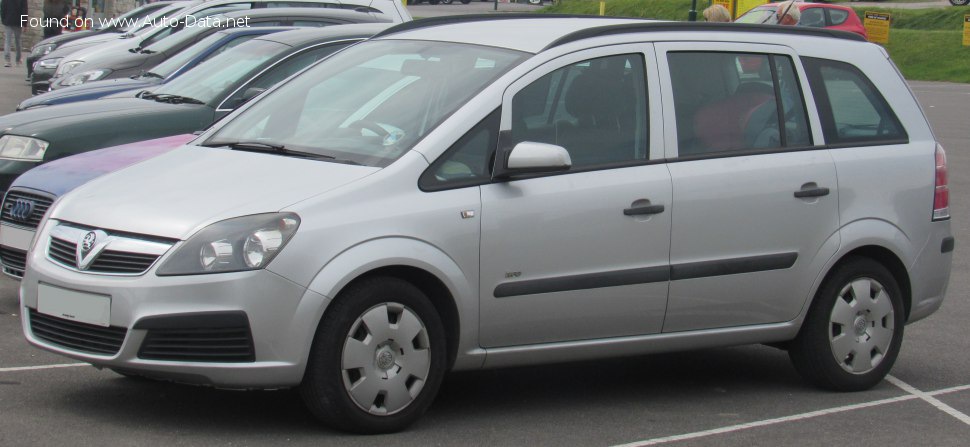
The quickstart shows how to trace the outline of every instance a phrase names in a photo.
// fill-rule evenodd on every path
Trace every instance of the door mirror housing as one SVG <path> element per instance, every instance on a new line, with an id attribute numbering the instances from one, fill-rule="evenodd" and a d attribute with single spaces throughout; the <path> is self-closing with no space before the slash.
<path id="1" fill-rule="evenodd" d="M 233 105 L 233 109 L 237 108 L 257 96 L 266 91 L 268 89 L 256 87 L 251 87 L 243 92 L 242 96 L 237 99 Z"/>
<path id="2" fill-rule="evenodd" d="M 500 171 L 500 177 L 507 177 L 517 175 L 542 173 L 557 172 L 569 170 L 571 166 L 571 159 L 567 150 L 560 146 L 550 144 L 524 141 L 519 143 L 511 150 Z"/>

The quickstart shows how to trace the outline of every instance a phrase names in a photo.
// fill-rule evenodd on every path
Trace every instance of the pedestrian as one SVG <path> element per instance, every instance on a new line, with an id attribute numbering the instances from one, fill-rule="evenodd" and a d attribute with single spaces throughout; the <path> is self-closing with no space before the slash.
<path id="1" fill-rule="evenodd" d="M 68 0 L 44 0 L 43 10 L 44 18 L 44 38 L 54 37 L 61 34 L 62 30 L 61 22 L 67 15 L 70 11 L 70 5 Z"/>
<path id="2" fill-rule="evenodd" d="M 22 65 L 22 55 L 21 34 L 23 25 L 22 16 L 26 18 L 27 12 L 27 0 L 0 0 L 0 19 L 4 27 L 4 53 L 5 67 L 11 67 L 10 46 L 14 44 L 16 53 L 16 66 Z"/>
<path id="3" fill-rule="evenodd" d="M 719 4 L 714 4 L 703 10 L 702 14 L 707 22 L 732 22 L 731 15 L 727 8 Z"/>
<path id="4" fill-rule="evenodd" d="M 789 0 L 778 4 L 775 15 L 776 23 L 780 25 L 796 25 L 800 19 L 800 10 L 795 0 Z"/>

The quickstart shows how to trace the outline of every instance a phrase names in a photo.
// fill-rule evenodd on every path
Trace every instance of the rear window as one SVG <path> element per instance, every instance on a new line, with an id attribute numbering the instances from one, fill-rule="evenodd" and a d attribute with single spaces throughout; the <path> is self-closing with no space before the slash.
<path id="1" fill-rule="evenodd" d="M 827 144 L 863 143 L 886 144 L 906 142 L 908 137 L 900 122 L 884 98 L 869 79 L 858 68 L 846 63 L 823 59 L 804 57 L 803 61 L 819 112 L 824 135 Z"/>

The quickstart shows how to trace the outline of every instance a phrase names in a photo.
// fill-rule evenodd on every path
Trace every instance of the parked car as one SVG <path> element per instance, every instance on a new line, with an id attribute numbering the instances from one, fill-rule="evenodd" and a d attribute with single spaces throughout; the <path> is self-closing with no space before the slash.
<path id="1" fill-rule="evenodd" d="M 416 421 L 431 404 L 446 371 L 515 366 L 756 343 L 786 347 L 798 372 L 818 387 L 862 391 L 882 381 L 900 352 L 904 326 L 937 311 L 946 291 L 955 243 L 950 230 L 946 157 L 912 93 L 882 49 L 852 34 L 807 27 L 504 15 L 429 19 L 398 25 L 295 76 L 211 127 L 190 144 L 88 182 L 58 199 L 41 226 L 21 284 L 22 322 L 27 341 L 48 351 L 133 375 L 230 388 L 298 388 L 311 413 L 334 428 L 366 433 L 397 431 Z"/>
<path id="2" fill-rule="evenodd" d="M 17 106 L 18 111 L 30 108 L 47 106 L 94 99 L 126 91 L 146 89 L 165 83 L 178 77 L 205 60 L 258 36 L 279 32 L 300 29 L 293 27 L 245 27 L 223 29 L 212 34 L 161 63 L 150 70 L 128 78 L 113 79 L 89 82 L 81 85 L 63 88 L 28 98 Z"/>
<path id="3" fill-rule="evenodd" d="M 42 40 L 33 46 L 30 53 L 26 58 L 27 75 L 29 79 L 33 69 L 33 65 L 39 58 L 48 54 L 60 46 L 79 39 L 94 36 L 113 36 L 122 35 L 134 30 L 144 23 L 146 18 L 150 20 L 154 13 L 158 13 L 164 8 L 178 3 L 174 1 L 160 1 L 158 2 L 145 4 L 117 17 L 116 21 L 109 26 L 101 28 L 65 33 Z M 185 4 L 189 2 L 179 2 Z M 95 24 L 100 23 L 95 20 Z"/>
<path id="4" fill-rule="evenodd" d="M 50 80 L 50 86 L 52 90 L 79 85 L 96 80 L 123 78 L 135 76 L 150 70 L 156 65 L 179 54 L 182 50 L 203 39 L 221 30 L 231 27 L 289 26 L 318 27 L 359 23 L 390 23 L 386 16 L 343 10 L 319 8 L 270 8 L 257 11 L 238 11 L 210 16 L 204 25 L 188 26 L 185 30 L 143 47 L 136 48 L 126 52 L 106 52 L 88 58 L 61 77 L 55 77 Z"/>
<path id="5" fill-rule="evenodd" d="M 368 37 L 390 25 L 374 23 L 288 31 L 252 39 L 206 61 L 180 77 L 156 88 L 109 98 L 31 109 L 0 117 L 0 185 L 4 191 L 18 175 L 44 162 L 87 151 L 138 141 L 194 132 L 205 128 L 248 100 L 290 75 L 344 47 Z"/>
<path id="6" fill-rule="evenodd" d="M 867 38 L 867 33 L 861 20 L 852 8 L 840 5 L 816 3 L 797 3 L 801 16 L 797 25 L 818 28 L 825 28 L 846 31 L 861 35 L 863 38 Z M 777 20 L 776 13 L 779 4 L 766 4 L 752 9 L 736 19 L 734 23 L 761 24 L 775 24 Z"/>
<path id="7" fill-rule="evenodd" d="M 375 15 L 382 15 L 396 23 L 411 20 L 411 16 L 401 4 L 393 0 L 291 0 L 283 2 L 268 0 L 211 0 L 194 2 L 185 8 L 173 13 L 167 13 L 163 22 L 161 18 L 155 21 L 156 27 L 150 26 L 137 32 L 132 40 L 101 40 L 91 41 L 87 38 L 72 42 L 39 60 L 32 78 L 32 90 L 36 93 L 49 90 L 49 78 L 54 77 L 62 77 L 91 57 L 99 54 L 112 52 L 123 53 L 134 48 L 141 49 L 182 30 L 189 16 L 198 20 L 212 15 L 236 11 L 269 8 L 304 6 L 334 9 L 348 9 Z"/>

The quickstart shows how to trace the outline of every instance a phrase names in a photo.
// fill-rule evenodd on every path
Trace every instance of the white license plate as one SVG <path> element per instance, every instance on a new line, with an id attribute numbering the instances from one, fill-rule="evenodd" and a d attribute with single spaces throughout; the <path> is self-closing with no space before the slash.
<path id="1" fill-rule="evenodd" d="M 110 322 L 110 308 L 111 300 L 110 296 L 81 292 L 62 288 L 41 283 L 38 287 L 38 312 L 55 317 L 99 326 L 108 327 Z"/>

